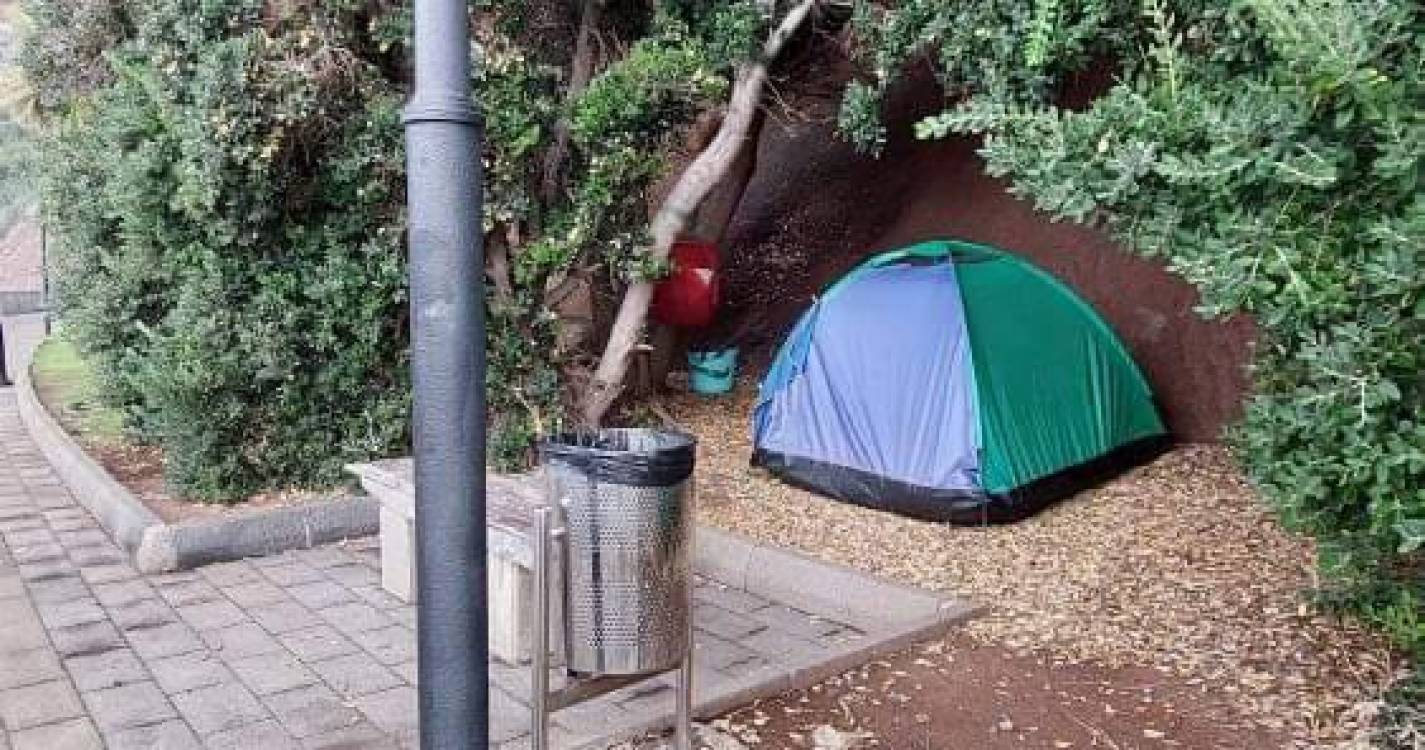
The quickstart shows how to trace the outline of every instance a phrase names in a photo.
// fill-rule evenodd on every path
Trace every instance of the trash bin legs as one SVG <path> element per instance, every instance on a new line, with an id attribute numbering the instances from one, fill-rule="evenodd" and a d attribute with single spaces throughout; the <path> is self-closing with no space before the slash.
<path id="1" fill-rule="evenodd" d="M 554 711 L 586 701 L 652 677 L 658 674 L 594 676 L 576 679 L 572 677 L 557 691 L 550 691 L 550 627 L 551 545 L 564 539 L 567 530 L 553 528 L 555 511 L 548 507 L 537 510 L 534 518 L 533 593 L 535 611 L 532 624 L 535 630 L 531 638 L 531 750 L 549 750 L 549 717 Z M 691 716 L 692 710 L 693 664 L 691 604 L 693 585 L 686 586 L 689 617 L 685 624 L 686 649 L 678 668 L 675 725 L 675 747 L 679 750 L 692 750 Z M 567 575 L 561 578 L 567 583 L 569 579 Z"/>
<path id="2" fill-rule="evenodd" d="M 693 585 L 688 585 L 687 590 L 688 615 L 686 619 L 686 635 L 688 647 L 678 672 L 675 723 L 675 745 L 677 750 L 692 750 L 691 724 L 693 685 L 693 666 L 692 597 Z"/>
<path id="3" fill-rule="evenodd" d="M 532 723 L 531 730 L 533 750 L 547 750 L 549 713 L 547 702 L 549 691 L 549 641 L 550 619 L 549 595 L 550 591 L 549 572 L 551 533 L 550 525 L 553 512 L 549 507 L 536 511 L 534 530 L 533 570 L 534 626 L 536 631 L 530 641 L 532 673 L 531 692 Z"/>

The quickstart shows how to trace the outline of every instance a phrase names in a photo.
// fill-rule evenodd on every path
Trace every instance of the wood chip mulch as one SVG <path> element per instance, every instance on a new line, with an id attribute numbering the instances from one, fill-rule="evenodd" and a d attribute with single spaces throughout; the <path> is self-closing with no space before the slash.
<path id="1" fill-rule="evenodd" d="M 986 528 L 961 528 L 913 520 L 839 503 L 786 485 L 747 464 L 751 451 L 748 421 L 756 387 L 744 382 L 733 395 L 712 399 L 676 394 L 663 401 L 668 416 L 699 436 L 699 517 L 715 526 L 914 585 L 955 593 L 992 607 L 991 613 L 967 626 L 971 636 L 1059 662 L 1148 667 L 1178 677 L 1184 684 L 1230 699 L 1247 720 L 1294 737 L 1299 747 L 1315 747 L 1344 741 L 1359 733 L 1362 710 L 1404 669 L 1381 642 L 1358 627 L 1313 611 L 1304 593 L 1314 584 L 1312 542 L 1283 529 L 1257 499 L 1226 450 L 1218 446 L 1184 446 L 1097 489 L 1080 494 L 1018 524 Z"/>

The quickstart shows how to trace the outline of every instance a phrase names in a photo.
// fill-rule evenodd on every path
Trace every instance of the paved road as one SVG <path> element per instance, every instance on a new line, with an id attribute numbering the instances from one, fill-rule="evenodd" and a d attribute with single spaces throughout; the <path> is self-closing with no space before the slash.
<path id="1" fill-rule="evenodd" d="M 380 590 L 369 558 L 375 553 L 369 541 L 159 576 L 141 577 L 85 510 L 78 506 L 32 445 L 15 415 L 12 394 L 0 394 L 0 629 L 0 750 L 62 750 L 68 748 L 206 748 L 395 747 L 415 736 L 414 611 Z"/>
<path id="2" fill-rule="evenodd" d="M 414 746 L 417 735 L 415 609 L 380 589 L 375 538 L 153 576 L 141 576 L 46 464 L 20 424 L 10 389 L 0 389 L 0 727 L 0 750 L 159 749 L 393 748 Z M 854 629 L 736 590 L 701 581 L 694 594 L 699 696 L 733 692 L 740 681 L 800 669 L 824 661 L 834 649 L 870 637 Z M 563 711 L 554 718 L 555 746 L 581 746 L 641 725 L 672 708 L 671 680 L 666 678 Z M 504 750 L 528 746 L 528 670 L 491 662 L 491 738 Z"/>

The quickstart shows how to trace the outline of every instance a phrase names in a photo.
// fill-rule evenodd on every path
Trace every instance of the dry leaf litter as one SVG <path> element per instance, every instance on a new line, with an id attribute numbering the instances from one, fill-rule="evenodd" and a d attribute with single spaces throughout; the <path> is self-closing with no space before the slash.
<path id="1" fill-rule="evenodd" d="M 701 519 L 718 527 L 910 584 L 953 593 L 992 607 L 989 613 L 966 626 L 971 635 L 1024 654 L 1035 653 L 1055 661 L 1145 666 L 1179 677 L 1183 684 L 1230 697 L 1247 720 L 1292 736 L 1299 747 L 1317 747 L 1345 741 L 1359 734 L 1362 712 L 1402 671 L 1382 642 L 1356 627 L 1310 609 L 1302 593 L 1313 584 L 1313 546 L 1309 540 L 1285 531 L 1260 504 L 1225 449 L 1215 446 L 1184 446 L 1101 487 L 1065 501 L 1024 522 L 988 528 L 962 528 L 907 519 L 839 503 L 783 484 L 750 465 L 749 417 L 756 388 L 744 381 L 733 394 L 715 400 L 678 393 L 664 402 L 667 415 L 699 437 L 698 479 Z"/>

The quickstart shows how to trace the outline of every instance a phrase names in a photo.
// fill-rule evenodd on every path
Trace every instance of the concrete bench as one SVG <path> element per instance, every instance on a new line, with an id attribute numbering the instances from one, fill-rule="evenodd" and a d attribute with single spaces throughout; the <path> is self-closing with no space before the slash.
<path id="1" fill-rule="evenodd" d="M 513 665 L 530 659 L 530 633 L 533 616 L 533 547 L 531 541 L 534 512 L 547 505 L 542 480 L 534 475 L 505 475 L 491 473 L 487 475 L 487 555 L 489 598 L 489 644 L 492 656 Z M 380 502 L 381 574 L 383 589 L 406 601 L 416 601 L 416 528 L 413 465 L 412 459 L 392 459 L 348 466 L 348 471 L 358 477 L 364 490 Z M 561 569 L 556 546 L 551 573 L 551 642 L 555 664 L 562 664 L 563 606 Z"/>

